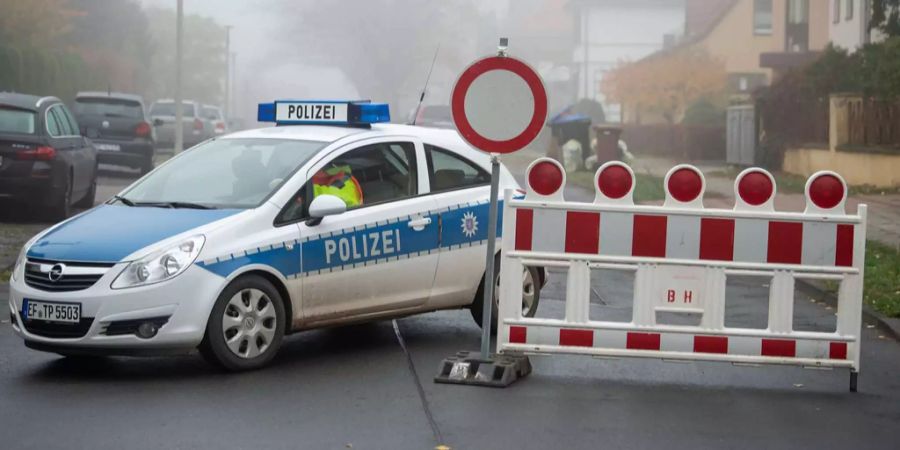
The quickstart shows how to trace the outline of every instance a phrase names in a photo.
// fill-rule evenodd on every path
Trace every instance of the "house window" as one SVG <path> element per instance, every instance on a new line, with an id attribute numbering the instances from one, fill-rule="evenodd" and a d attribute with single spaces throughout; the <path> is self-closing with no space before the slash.
<path id="1" fill-rule="evenodd" d="M 832 5 L 832 21 L 836 24 L 840 22 L 841 8 L 841 4 L 843 0 L 832 0 L 833 4 Z"/>
<path id="2" fill-rule="evenodd" d="M 754 0 L 753 20 L 754 34 L 759 35 L 768 35 L 772 34 L 772 0 Z"/>
<path id="3" fill-rule="evenodd" d="M 853 19 L 854 11 L 854 0 L 846 0 L 846 14 L 845 19 L 848 21 Z"/>
<path id="4" fill-rule="evenodd" d="M 786 9 L 787 20 L 785 32 L 785 50 L 789 52 L 804 52 L 808 51 L 809 35 L 809 0 L 787 0 Z"/>

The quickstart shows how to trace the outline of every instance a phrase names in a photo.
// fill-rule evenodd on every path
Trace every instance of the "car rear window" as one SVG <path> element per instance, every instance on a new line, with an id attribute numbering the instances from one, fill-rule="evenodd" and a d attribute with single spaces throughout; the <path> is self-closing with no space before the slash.
<path id="1" fill-rule="evenodd" d="M 214 120 L 222 120 L 222 114 L 219 108 L 216 107 L 204 106 L 202 114 L 205 119 Z"/>
<path id="2" fill-rule="evenodd" d="M 151 106 L 150 113 L 151 116 L 176 116 L 175 104 L 171 102 L 167 102 L 165 103 L 156 103 Z M 194 116 L 194 109 L 192 104 L 188 103 L 183 103 L 183 112 L 184 116 Z"/>
<path id="3" fill-rule="evenodd" d="M 36 115 L 33 111 L 11 108 L 0 107 L 0 133 L 35 134 L 35 119 Z"/>
<path id="4" fill-rule="evenodd" d="M 140 102 L 122 99 L 98 98 L 79 98 L 75 100 L 74 108 L 76 115 L 91 115 L 108 117 L 143 118 L 143 111 Z"/>

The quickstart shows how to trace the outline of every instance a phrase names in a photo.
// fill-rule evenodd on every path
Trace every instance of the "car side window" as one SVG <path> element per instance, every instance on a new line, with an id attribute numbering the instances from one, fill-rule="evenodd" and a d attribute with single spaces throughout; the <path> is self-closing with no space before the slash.
<path id="1" fill-rule="evenodd" d="M 69 125 L 70 135 L 76 136 L 81 134 L 80 128 L 74 116 L 64 104 L 59 107 L 60 112 L 65 116 L 65 119 Z"/>
<path id="2" fill-rule="evenodd" d="M 47 110 L 46 115 L 46 125 L 48 134 L 53 137 L 60 137 L 63 133 L 62 128 L 58 118 L 55 112 L 56 107 L 52 107 Z"/>
<path id="3" fill-rule="evenodd" d="M 428 160 L 429 176 L 431 187 L 431 192 L 441 192 L 485 185 L 490 183 L 490 176 L 487 172 L 470 161 L 461 156 L 444 149 L 430 145 L 425 145 Z"/>
<path id="4" fill-rule="evenodd" d="M 381 143 L 366 146 L 341 154 L 321 168 L 310 180 L 313 197 L 325 194 L 333 195 L 344 200 L 349 209 L 408 198 L 417 195 L 415 151 L 412 143 Z"/>

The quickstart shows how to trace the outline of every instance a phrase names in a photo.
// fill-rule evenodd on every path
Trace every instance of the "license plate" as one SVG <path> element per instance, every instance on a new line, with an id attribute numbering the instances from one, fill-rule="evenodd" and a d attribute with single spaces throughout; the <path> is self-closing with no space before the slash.
<path id="1" fill-rule="evenodd" d="M 97 150 L 106 151 L 119 151 L 121 150 L 120 145 L 116 144 L 108 144 L 96 143 L 95 146 Z"/>
<path id="2" fill-rule="evenodd" d="M 81 316 L 81 304 L 75 303 L 65 303 L 40 301 L 25 299 L 23 303 L 22 317 L 26 320 L 41 320 L 50 322 L 79 323 Z"/>

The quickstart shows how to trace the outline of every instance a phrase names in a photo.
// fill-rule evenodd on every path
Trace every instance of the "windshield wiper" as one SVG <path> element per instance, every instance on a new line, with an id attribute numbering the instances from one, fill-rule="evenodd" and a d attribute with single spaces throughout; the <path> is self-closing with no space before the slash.
<path id="1" fill-rule="evenodd" d="M 171 202 L 161 202 L 161 204 L 165 204 L 172 208 L 178 208 L 201 209 L 217 209 L 214 207 L 197 203 L 178 201 L 173 201 Z"/>
<path id="2" fill-rule="evenodd" d="M 112 198 L 126 205 L 127 206 L 132 207 L 136 206 L 134 202 L 124 197 L 117 195 L 116 195 L 112 197 Z"/>

